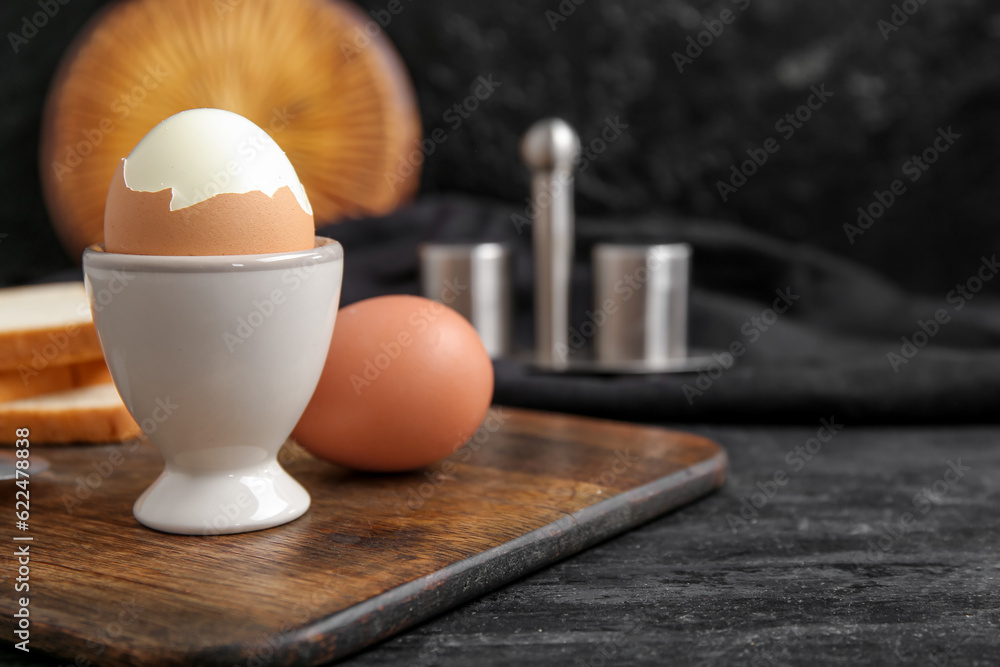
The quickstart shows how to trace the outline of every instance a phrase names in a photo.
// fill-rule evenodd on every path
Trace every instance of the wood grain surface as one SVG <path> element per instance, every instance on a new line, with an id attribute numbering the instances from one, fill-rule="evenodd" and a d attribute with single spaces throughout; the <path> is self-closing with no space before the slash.
<path id="1" fill-rule="evenodd" d="M 286 526 L 240 535 L 176 536 L 140 527 L 131 514 L 132 502 L 160 472 L 160 458 L 150 445 L 137 443 L 38 450 L 53 467 L 31 480 L 31 543 L 31 649 L 56 655 L 70 664 L 247 665 L 313 665 L 345 656 L 434 615 L 690 501 L 723 484 L 727 466 L 726 454 L 709 439 L 660 429 L 576 417 L 494 407 L 473 439 L 446 461 L 417 472 L 394 475 L 370 475 L 351 472 L 314 459 L 290 442 L 280 459 L 313 495 L 313 506 L 304 517 Z M 5 594 L 0 609 L 0 628 L 12 637 L 15 599 Z M 13 481 L 2 484 L 13 498 Z"/>

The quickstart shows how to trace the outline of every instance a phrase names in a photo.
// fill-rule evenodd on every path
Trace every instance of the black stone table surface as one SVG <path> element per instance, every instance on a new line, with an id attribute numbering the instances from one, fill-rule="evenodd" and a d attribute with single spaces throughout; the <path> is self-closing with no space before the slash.
<path id="1" fill-rule="evenodd" d="M 1000 657 L 1000 427 L 853 427 L 830 415 L 812 427 L 692 427 L 687 429 L 713 438 L 725 446 L 731 458 L 731 476 L 723 490 L 660 519 L 546 569 L 389 640 L 342 663 L 354 666 L 489 665 L 996 665 Z M 0 659 L 14 665 L 55 664 L 13 656 L 8 648 Z"/>
<path id="2" fill-rule="evenodd" d="M 696 427 L 688 429 L 718 440 L 731 456 L 731 475 L 724 489 L 687 507 L 536 574 L 382 644 L 348 662 L 351 666 L 414 665 L 931 665 L 1000 665 L 1000 427 L 853 428 L 830 416 L 836 434 L 805 427 Z"/>

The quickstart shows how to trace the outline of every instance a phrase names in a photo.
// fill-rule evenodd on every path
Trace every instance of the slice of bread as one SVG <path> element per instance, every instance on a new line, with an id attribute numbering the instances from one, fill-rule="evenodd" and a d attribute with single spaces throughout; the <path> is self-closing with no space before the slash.
<path id="1" fill-rule="evenodd" d="M 40 372 L 52 365 L 64 365 L 100 359 L 102 355 L 83 282 L 70 282 L 0 289 L 0 371 Z"/>
<path id="2" fill-rule="evenodd" d="M 111 376 L 103 359 L 67 365 L 50 365 L 39 372 L 29 368 L 9 371 L 0 371 L 0 403 L 76 388 L 111 382 Z"/>
<path id="3" fill-rule="evenodd" d="M 16 429 L 28 428 L 31 445 L 58 444 L 76 442 L 116 442 L 138 437 L 142 431 L 129 414 L 112 383 L 105 383 L 0 404 L 0 443 L 10 445 L 16 440 Z"/>

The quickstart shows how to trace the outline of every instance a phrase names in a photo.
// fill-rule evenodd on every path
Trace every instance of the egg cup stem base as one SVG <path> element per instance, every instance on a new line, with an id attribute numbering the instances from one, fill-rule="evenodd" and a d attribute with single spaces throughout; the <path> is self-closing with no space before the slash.
<path id="1" fill-rule="evenodd" d="M 173 469 L 168 465 L 161 475 L 137 500 L 133 509 L 136 519 L 145 526 L 163 532 L 191 535 L 219 535 L 256 531 L 288 523 L 302 516 L 310 506 L 310 497 L 307 491 L 279 465 L 275 458 L 268 462 L 252 467 L 233 470 L 198 471 Z"/>

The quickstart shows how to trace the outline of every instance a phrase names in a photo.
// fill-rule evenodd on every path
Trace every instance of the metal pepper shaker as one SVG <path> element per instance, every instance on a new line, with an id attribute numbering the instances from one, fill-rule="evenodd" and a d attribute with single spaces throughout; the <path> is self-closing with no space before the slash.
<path id="1" fill-rule="evenodd" d="M 501 358 L 510 352 L 512 307 L 511 302 L 511 255 L 509 247 L 499 243 L 443 244 L 427 243 L 419 247 L 421 274 L 421 291 L 425 297 L 444 303 L 466 317 L 475 327 L 486 350 L 492 358 Z"/>
<path id="2" fill-rule="evenodd" d="M 569 365 L 568 350 L 570 280 L 574 249 L 573 168 L 580 151 L 579 137 L 569 124 L 557 117 L 536 122 L 522 138 L 520 150 L 522 158 L 532 171 L 532 226 L 535 273 L 535 360 L 537 365 L 551 369 L 564 369 Z"/>

